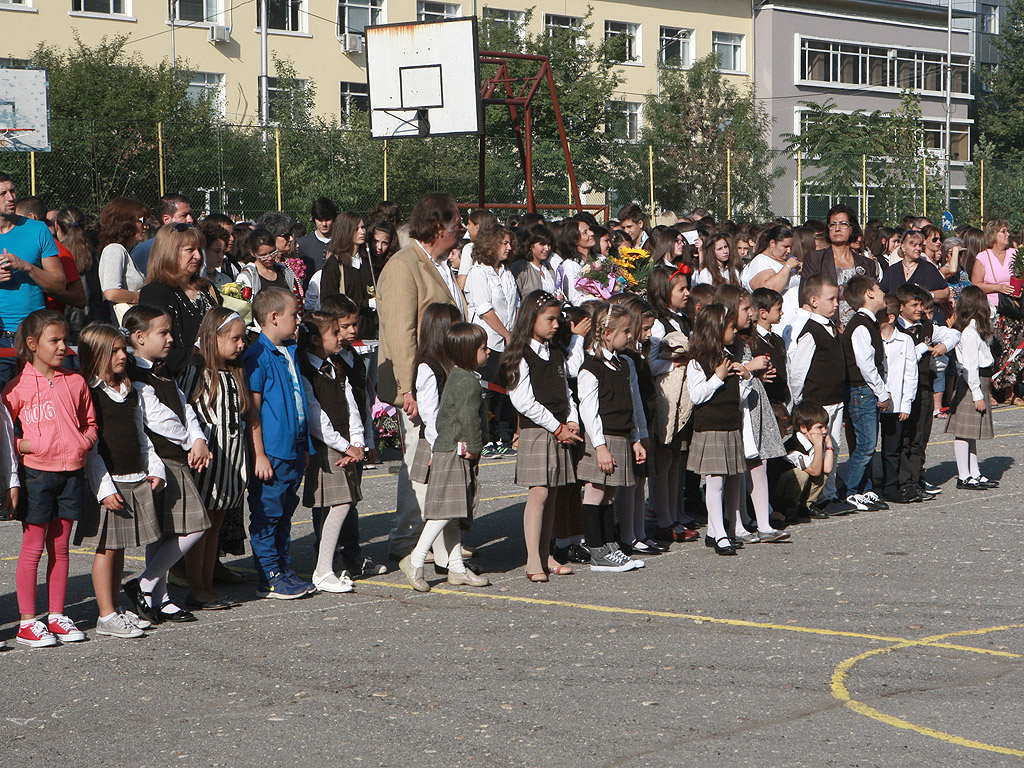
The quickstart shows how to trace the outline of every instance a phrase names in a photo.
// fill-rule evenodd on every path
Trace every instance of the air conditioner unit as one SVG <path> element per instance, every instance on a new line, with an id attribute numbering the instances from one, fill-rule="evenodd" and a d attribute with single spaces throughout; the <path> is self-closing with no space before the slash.
<path id="1" fill-rule="evenodd" d="M 230 41 L 230 29 L 226 26 L 214 25 L 209 28 L 208 37 L 208 41 L 215 44 L 218 43 L 226 43 Z"/>
<path id="2" fill-rule="evenodd" d="M 350 54 L 362 54 L 364 51 L 364 42 L 362 36 L 358 34 L 347 33 L 340 36 L 340 40 L 343 53 Z"/>

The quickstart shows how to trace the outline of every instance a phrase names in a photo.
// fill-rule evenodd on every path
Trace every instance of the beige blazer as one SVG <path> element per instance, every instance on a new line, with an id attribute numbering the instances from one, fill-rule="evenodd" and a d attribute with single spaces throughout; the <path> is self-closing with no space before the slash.
<path id="1" fill-rule="evenodd" d="M 389 259 L 378 278 L 377 307 L 379 320 L 378 395 L 382 401 L 402 406 L 404 393 L 414 391 L 419 326 L 426 308 L 433 303 L 453 304 L 459 308 L 465 318 L 468 314 L 463 293 L 457 289 L 457 297 L 452 297 L 446 284 L 431 259 L 418 243 L 412 242 Z"/>

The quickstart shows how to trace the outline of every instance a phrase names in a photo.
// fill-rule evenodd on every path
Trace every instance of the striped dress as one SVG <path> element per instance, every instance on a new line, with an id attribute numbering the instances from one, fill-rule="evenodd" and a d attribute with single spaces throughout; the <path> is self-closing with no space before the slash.
<path id="1" fill-rule="evenodd" d="M 209 402 L 209 387 L 200 400 L 193 401 L 193 395 L 197 388 L 199 372 L 195 366 L 188 366 L 182 374 L 180 384 L 195 412 L 197 418 L 204 431 L 211 455 L 210 464 L 205 470 L 194 472 L 195 481 L 207 510 L 229 510 L 242 507 L 243 497 L 247 482 L 246 423 L 240 412 L 241 406 L 237 383 L 229 371 L 223 370 L 217 372 L 219 384 L 215 402 Z"/>

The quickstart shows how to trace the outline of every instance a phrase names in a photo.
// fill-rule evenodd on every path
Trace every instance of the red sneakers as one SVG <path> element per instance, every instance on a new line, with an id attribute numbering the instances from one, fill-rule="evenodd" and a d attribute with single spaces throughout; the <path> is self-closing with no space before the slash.
<path id="1" fill-rule="evenodd" d="M 29 624 L 20 626 L 16 639 L 17 643 L 31 647 L 45 647 L 57 645 L 57 639 L 47 628 L 45 624 L 39 620 L 35 620 Z"/>
<path id="2" fill-rule="evenodd" d="M 78 629 L 73 621 L 68 617 L 64 615 L 58 615 L 49 617 L 48 628 L 49 632 L 58 639 L 61 643 L 79 642 L 87 639 L 85 633 Z"/>

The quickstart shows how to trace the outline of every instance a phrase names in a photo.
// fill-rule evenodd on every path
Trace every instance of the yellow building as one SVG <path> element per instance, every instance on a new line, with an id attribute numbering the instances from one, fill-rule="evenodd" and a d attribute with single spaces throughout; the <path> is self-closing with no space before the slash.
<path id="1" fill-rule="evenodd" d="M 658 61 L 685 66 L 715 50 L 719 55 L 723 70 L 745 84 L 752 70 L 751 11 L 749 0 L 723 0 L 711 7 L 693 0 L 642 0 L 632 3 L 603 0 L 563 0 L 543 5 L 514 0 L 494 0 L 494 5 L 426 0 L 267 0 L 270 58 L 290 59 L 300 77 L 312 79 L 316 86 L 316 110 L 326 117 L 343 115 L 354 106 L 365 106 L 367 93 L 362 31 L 369 24 L 445 19 L 476 14 L 491 21 L 524 28 L 527 9 L 534 8 L 528 31 L 539 35 L 547 28 L 580 26 L 589 6 L 593 8 L 591 36 L 626 35 L 627 60 L 622 66 L 624 81 L 620 88 L 622 118 L 628 138 L 640 138 L 643 97 L 658 90 Z M 94 44 L 104 37 L 127 35 L 129 52 L 137 52 L 148 64 L 173 59 L 196 71 L 194 92 L 214 91 L 226 122 L 255 123 L 260 117 L 261 27 L 259 16 L 260 0 L 172 0 L 174 20 L 169 19 L 167 0 L 0 0 L 0 64 L 27 59 L 40 41 L 63 47 L 72 45 L 76 32 L 86 44 Z"/>

